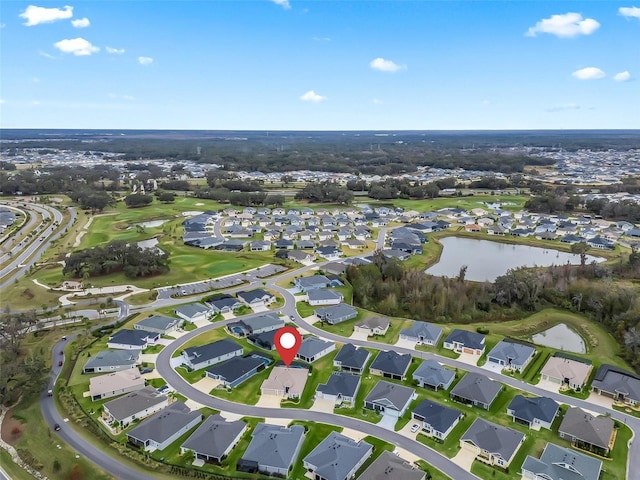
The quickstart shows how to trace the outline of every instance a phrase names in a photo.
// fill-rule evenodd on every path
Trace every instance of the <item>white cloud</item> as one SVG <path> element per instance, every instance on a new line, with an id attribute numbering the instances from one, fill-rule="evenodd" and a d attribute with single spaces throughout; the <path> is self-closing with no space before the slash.
<path id="1" fill-rule="evenodd" d="M 4 104 L 6 103 L 5 99 L 1 98 L 0 99 L 0 104 Z"/>
<path id="2" fill-rule="evenodd" d="M 112 54 L 123 54 L 125 53 L 125 49 L 123 48 L 120 49 L 107 46 L 106 45 L 105 49 L 107 53 Z"/>
<path id="3" fill-rule="evenodd" d="M 324 101 L 327 100 L 327 97 L 318 94 L 313 90 L 309 90 L 301 96 L 300 97 L 301 100 L 314 103 L 319 103 Z"/>
<path id="4" fill-rule="evenodd" d="M 631 79 L 631 75 L 629 71 L 624 71 L 618 73 L 614 75 L 613 80 L 620 82 L 625 82 L 630 80 Z"/>
<path id="5" fill-rule="evenodd" d="M 595 67 L 586 67 L 581 69 L 577 70 L 572 73 L 572 76 L 580 80 L 591 80 L 604 78 L 606 75 L 604 71 L 599 68 Z"/>
<path id="6" fill-rule="evenodd" d="M 397 64 L 390 60 L 387 60 L 381 57 L 377 57 L 368 64 L 372 69 L 384 72 L 391 72 L 391 73 L 406 69 L 406 66 Z"/>
<path id="7" fill-rule="evenodd" d="M 112 93 L 110 93 L 108 94 L 109 98 L 123 100 L 132 101 L 136 100 L 134 99 L 136 98 L 130 95 L 124 95 Z"/>
<path id="8" fill-rule="evenodd" d="M 620 7 L 618 11 L 620 15 L 627 17 L 632 17 L 640 19 L 640 8 L 635 6 L 633 7 Z"/>
<path id="9" fill-rule="evenodd" d="M 71 21 L 72 26 L 76 28 L 85 28 L 90 26 L 90 22 L 88 18 L 84 18 L 80 19 L 72 20 Z"/>
<path id="10" fill-rule="evenodd" d="M 88 41 L 83 38 L 79 37 L 74 39 L 65 39 L 55 43 L 54 46 L 62 52 L 67 53 L 73 54 L 75 56 L 86 56 L 90 55 L 99 51 L 99 48 L 93 45 Z"/>
<path id="11" fill-rule="evenodd" d="M 137 58 L 139 64 L 146 66 L 152 64 L 154 60 L 151 57 L 139 56 L 138 59 Z"/>
<path id="12" fill-rule="evenodd" d="M 278 5 L 287 10 L 291 8 L 291 6 L 289 2 L 289 0 L 270 0 L 277 5 Z"/>
<path id="13" fill-rule="evenodd" d="M 42 57 L 54 60 L 56 59 L 56 57 L 48 53 L 41 50 L 37 53 Z"/>
<path id="14" fill-rule="evenodd" d="M 551 17 L 538 21 L 534 27 L 530 27 L 526 33 L 526 36 L 534 37 L 539 33 L 545 33 L 555 35 L 562 38 L 569 38 L 581 35 L 589 35 L 593 33 L 600 27 L 600 23 L 594 19 L 588 18 L 584 18 L 580 13 L 568 12 L 570 13 L 553 15 Z"/>
<path id="15" fill-rule="evenodd" d="M 565 104 L 552 107 L 546 110 L 549 112 L 554 112 L 552 113 L 566 111 L 577 110 L 581 109 L 581 106 L 576 104 L 571 103 L 569 104 Z"/>
<path id="16" fill-rule="evenodd" d="M 30 4 L 19 16 L 20 17 L 26 19 L 25 26 L 33 26 L 45 23 L 51 23 L 59 20 L 68 19 L 73 16 L 73 7 L 69 6 L 65 6 L 64 9 L 39 7 Z"/>

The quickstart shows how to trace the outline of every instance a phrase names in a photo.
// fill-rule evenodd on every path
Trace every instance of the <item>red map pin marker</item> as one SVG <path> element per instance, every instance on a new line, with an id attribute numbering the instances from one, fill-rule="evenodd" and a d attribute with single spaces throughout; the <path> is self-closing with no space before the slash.
<path id="1" fill-rule="evenodd" d="M 276 348 L 286 366 L 288 367 L 295 357 L 301 345 L 302 339 L 301 334 L 293 327 L 287 326 L 281 328 L 275 333 L 274 340 Z"/>

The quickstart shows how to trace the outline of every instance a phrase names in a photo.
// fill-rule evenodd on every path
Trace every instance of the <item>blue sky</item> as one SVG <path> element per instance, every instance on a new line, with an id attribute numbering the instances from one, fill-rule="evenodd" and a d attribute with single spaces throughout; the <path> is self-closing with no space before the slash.
<path id="1" fill-rule="evenodd" d="M 0 5 L 0 126 L 7 128 L 82 128 L 316 130 L 640 128 L 640 0 L 547 2 L 541 1 L 302 1 L 290 0 L 114 1 L 24 2 L 5 0 Z"/>

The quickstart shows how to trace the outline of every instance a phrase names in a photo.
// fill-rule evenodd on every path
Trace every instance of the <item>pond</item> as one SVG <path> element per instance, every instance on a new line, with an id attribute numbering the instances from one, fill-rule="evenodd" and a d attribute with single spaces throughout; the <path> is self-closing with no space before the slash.
<path id="1" fill-rule="evenodd" d="M 437 276 L 456 277 L 464 264 L 467 268 L 465 279 L 473 281 L 493 281 L 499 276 L 505 274 L 507 270 L 523 266 L 532 267 L 537 266 L 541 267 L 554 265 L 573 264 L 580 264 L 580 255 L 568 253 L 546 248 L 501 243 L 492 241 L 453 237 L 446 237 L 441 240 L 443 247 L 442 254 L 438 262 L 426 270 L 428 274 Z M 604 261 L 604 258 L 587 255 L 587 263 Z"/>
<path id="2" fill-rule="evenodd" d="M 166 219 L 164 220 L 156 220 L 137 223 L 135 225 L 141 226 L 145 228 L 155 228 L 159 227 L 170 220 Z"/>
<path id="3" fill-rule="evenodd" d="M 558 324 L 558 325 L 532 336 L 532 341 L 536 344 L 574 353 L 586 353 L 585 343 L 581 337 L 573 330 L 565 324 Z"/>

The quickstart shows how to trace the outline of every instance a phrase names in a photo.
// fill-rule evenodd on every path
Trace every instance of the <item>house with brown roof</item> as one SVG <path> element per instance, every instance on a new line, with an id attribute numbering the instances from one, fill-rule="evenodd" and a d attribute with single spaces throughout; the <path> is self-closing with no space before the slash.
<path id="1" fill-rule="evenodd" d="M 563 386 L 567 386 L 574 389 L 580 389 L 585 386 L 589 378 L 592 368 L 591 364 L 559 356 L 551 356 L 541 371 L 541 379 Z"/>
<path id="2" fill-rule="evenodd" d="M 261 395 L 273 395 L 291 399 L 297 398 L 302 394 L 308 378 L 309 370 L 305 368 L 293 368 L 282 366 L 275 366 L 272 370 L 268 378 L 263 383 L 261 387 Z"/>

